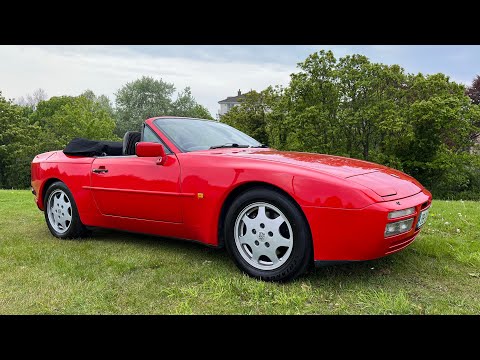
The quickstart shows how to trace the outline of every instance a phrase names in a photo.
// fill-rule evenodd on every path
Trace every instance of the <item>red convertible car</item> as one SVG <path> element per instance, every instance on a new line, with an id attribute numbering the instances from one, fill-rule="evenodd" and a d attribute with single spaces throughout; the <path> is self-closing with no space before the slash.
<path id="1" fill-rule="evenodd" d="M 145 120 L 141 132 L 126 132 L 122 143 L 86 141 L 76 138 L 62 151 L 54 151 L 37 155 L 31 164 L 32 190 L 38 208 L 44 212 L 47 225 L 53 235 L 59 238 L 75 238 L 85 236 L 88 227 L 101 227 L 197 241 L 213 247 L 225 247 L 239 268 L 251 276 L 268 281 L 283 281 L 292 279 L 303 273 L 309 265 L 375 259 L 401 250 L 413 241 L 426 221 L 431 201 L 431 194 L 415 179 L 399 171 L 373 163 L 336 156 L 307 153 L 279 151 L 269 148 L 243 133 L 223 123 L 198 119 L 159 117 Z"/>

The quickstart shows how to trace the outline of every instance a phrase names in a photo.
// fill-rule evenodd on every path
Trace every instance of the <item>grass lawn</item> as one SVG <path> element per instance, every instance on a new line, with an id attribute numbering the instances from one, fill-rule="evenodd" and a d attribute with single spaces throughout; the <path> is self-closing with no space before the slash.
<path id="1" fill-rule="evenodd" d="M 63 241 L 50 235 L 41 212 L 37 208 L 29 191 L 0 190 L 0 314 L 245 314 L 480 314 L 480 202 L 434 201 L 429 220 L 422 233 L 413 244 L 404 251 L 379 260 L 317 269 L 295 281 L 287 284 L 264 283 L 242 275 L 224 251 L 212 249 L 197 244 L 107 230 L 95 231 L 93 237 L 85 240 Z"/>

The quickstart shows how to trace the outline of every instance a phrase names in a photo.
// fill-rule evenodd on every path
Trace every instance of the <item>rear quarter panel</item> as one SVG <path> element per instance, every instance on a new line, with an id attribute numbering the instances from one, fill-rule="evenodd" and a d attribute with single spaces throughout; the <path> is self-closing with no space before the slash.
<path id="1" fill-rule="evenodd" d="M 91 164 L 94 158 L 66 156 L 62 151 L 57 151 L 48 153 L 37 155 L 32 162 L 31 168 L 32 188 L 36 191 L 36 196 L 35 200 L 40 210 L 44 210 L 44 196 L 48 186 L 53 181 L 57 179 L 65 183 L 72 193 L 79 212 L 82 223 L 86 225 L 93 225 L 101 218 L 97 208 L 94 204 L 94 200 L 90 191 L 82 188 L 85 186 L 90 186 L 90 178 Z"/>

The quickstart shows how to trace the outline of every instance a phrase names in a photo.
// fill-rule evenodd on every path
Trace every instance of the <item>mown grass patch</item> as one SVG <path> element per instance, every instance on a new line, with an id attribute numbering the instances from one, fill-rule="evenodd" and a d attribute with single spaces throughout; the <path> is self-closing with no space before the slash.
<path id="1" fill-rule="evenodd" d="M 41 212 L 35 206 L 32 196 L 28 191 L 0 190 L 0 314 L 476 314 L 480 313 L 480 203 L 463 201 L 434 201 L 429 220 L 418 239 L 404 251 L 379 260 L 316 269 L 296 281 L 286 284 L 275 284 L 258 281 L 241 274 L 223 250 L 217 250 L 192 243 L 107 230 L 97 230 L 91 238 L 75 241 L 62 241 L 50 235 Z"/>

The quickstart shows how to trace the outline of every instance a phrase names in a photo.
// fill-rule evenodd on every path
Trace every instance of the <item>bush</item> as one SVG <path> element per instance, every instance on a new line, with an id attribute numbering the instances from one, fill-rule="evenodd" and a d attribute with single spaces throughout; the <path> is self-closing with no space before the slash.
<path id="1" fill-rule="evenodd" d="M 454 153 L 447 150 L 440 153 L 431 164 L 432 174 L 428 185 L 434 197 L 442 199 L 463 200 L 480 200 L 480 156 L 468 153 Z"/>
<path id="2" fill-rule="evenodd" d="M 73 137 L 84 137 L 101 140 L 121 140 L 114 135 L 115 123 L 110 113 L 98 103 L 83 96 L 75 97 L 54 97 L 47 101 L 41 101 L 35 111 L 26 111 L 25 107 L 16 105 L 4 99 L 0 94 L 0 187 L 7 188 L 29 188 L 31 179 L 30 170 L 31 162 L 35 155 L 44 152 L 62 149 Z"/>

